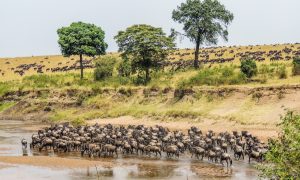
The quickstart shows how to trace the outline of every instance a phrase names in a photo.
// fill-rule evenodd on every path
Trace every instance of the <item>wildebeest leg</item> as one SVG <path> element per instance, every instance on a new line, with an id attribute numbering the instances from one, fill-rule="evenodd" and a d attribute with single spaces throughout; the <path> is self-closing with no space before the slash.
<path id="1" fill-rule="evenodd" d="M 92 153 L 89 149 L 88 156 L 89 154 L 89 158 L 91 158 Z"/>

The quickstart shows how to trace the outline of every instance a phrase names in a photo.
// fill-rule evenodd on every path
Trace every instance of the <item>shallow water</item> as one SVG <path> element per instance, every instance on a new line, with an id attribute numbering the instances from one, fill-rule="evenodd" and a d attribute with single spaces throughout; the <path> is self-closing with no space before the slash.
<path id="1" fill-rule="evenodd" d="M 251 163 L 250 165 L 245 161 L 234 161 L 232 167 L 228 168 L 222 166 L 209 163 L 206 159 L 202 161 L 190 159 L 190 155 L 182 155 L 179 160 L 175 159 L 168 159 L 164 158 L 126 156 L 115 158 L 93 158 L 95 159 L 83 158 L 93 161 L 109 162 L 113 164 L 112 168 L 102 167 L 92 167 L 71 169 L 69 168 L 55 168 L 26 165 L 14 165 L 2 163 L 0 161 L 0 179 L 20 179 L 24 180 L 41 179 L 73 179 L 77 180 L 102 179 L 173 179 L 251 179 L 257 179 L 257 172 Z M 66 154 L 62 153 L 56 154 L 52 152 L 40 152 L 28 150 L 23 153 L 20 142 L 22 138 L 26 138 L 29 143 L 33 132 L 34 131 L 26 129 L 29 129 L 36 125 L 31 123 L 26 123 L 22 121 L 0 120 L 0 156 L 21 156 L 25 154 L 28 156 L 52 156 L 73 159 L 82 159 L 78 153 L 70 153 Z"/>

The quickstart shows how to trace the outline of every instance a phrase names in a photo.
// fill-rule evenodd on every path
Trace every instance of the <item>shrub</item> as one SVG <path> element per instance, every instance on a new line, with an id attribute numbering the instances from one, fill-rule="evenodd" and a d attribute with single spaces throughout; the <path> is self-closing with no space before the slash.
<path id="1" fill-rule="evenodd" d="M 115 57 L 111 56 L 103 56 L 95 61 L 94 79 L 97 81 L 106 79 L 107 78 L 112 76 L 113 74 L 114 67 L 117 60 Z"/>
<path id="2" fill-rule="evenodd" d="M 287 77 L 287 73 L 286 66 L 284 65 L 282 66 L 280 66 L 277 71 L 277 76 L 278 74 L 279 79 L 286 79 Z"/>
<path id="3" fill-rule="evenodd" d="M 128 60 L 124 60 L 119 64 L 118 68 L 118 72 L 119 76 L 125 77 L 129 77 L 130 76 L 132 71 L 131 62 Z"/>
<path id="4" fill-rule="evenodd" d="M 263 164 L 258 166 L 258 169 L 261 170 L 261 177 L 269 179 L 300 179 L 300 165 L 299 161 L 300 157 L 300 115 L 296 114 L 292 112 L 288 112 L 285 116 L 281 118 L 282 122 L 283 123 L 279 124 L 282 130 L 279 134 L 279 137 L 276 139 L 269 140 L 269 151 L 266 153 L 265 158 L 268 163 Z"/>
<path id="5" fill-rule="evenodd" d="M 241 60 L 241 72 L 245 74 L 247 78 L 250 78 L 257 74 L 257 66 L 255 61 L 249 58 L 245 58 L 247 59 Z"/>
<path id="6" fill-rule="evenodd" d="M 83 94 L 79 94 L 79 95 L 76 100 L 76 105 L 81 106 L 86 98 L 87 97 Z"/>
<path id="7" fill-rule="evenodd" d="M 295 57 L 293 60 L 293 68 L 292 73 L 293 71 L 293 75 L 300 75 L 300 57 L 298 56 L 299 57 Z"/>
<path id="8" fill-rule="evenodd" d="M 268 75 L 272 76 L 272 75 L 274 72 L 274 68 L 270 66 L 272 66 L 273 65 L 262 64 L 259 69 L 258 72 L 259 74 L 264 75 Z"/>
<path id="9" fill-rule="evenodd" d="M 222 76 L 225 77 L 230 77 L 234 75 L 234 69 L 230 67 L 226 66 L 222 69 L 221 70 Z"/>
<path id="10" fill-rule="evenodd" d="M 189 82 L 185 82 L 186 85 L 208 85 L 212 86 L 217 85 L 231 85 L 244 83 L 246 82 L 246 78 L 244 74 L 238 72 L 234 72 L 234 68 L 230 66 L 229 67 L 225 66 L 225 67 L 205 68 L 201 70 L 200 71 L 196 76 L 191 77 L 188 81 Z"/>
<path id="11" fill-rule="evenodd" d="M 1 96 L 10 91 L 10 90 L 15 86 L 9 82 L 0 82 L 0 96 Z"/>
<path id="12" fill-rule="evenodd" d="M 133 83 L 136 85 L 147 85 L 148 82 L 149 84 L 149 80 L 148 80 L 142 75 L 138 74 L 134 79 L 133 77 Z"/>

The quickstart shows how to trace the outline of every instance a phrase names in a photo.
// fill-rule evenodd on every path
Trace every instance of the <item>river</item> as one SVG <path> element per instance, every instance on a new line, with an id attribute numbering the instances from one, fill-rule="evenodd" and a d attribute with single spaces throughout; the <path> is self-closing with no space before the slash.
<path id="1" fill-rule="evenodd" d="M 242 161 L 233 161 L 233 166 L 229 168 L 209 163 L 206 159 L 202 161 L 190 158 L 190 155 L 184 155 L 177 159 L 171 159 L 151 157 L 120 156 L 117 158 L 98 158 L 90 159 L 86 157 L 81 158 L 79 153 L 58 154 L 51 152 L 40 152 L 29 149 L 25 151 L 22 150 L 20 142 L 22 138 L 26 138 L 29 143 L 32 133 L 36 130 L 39 125 L 35 123 L 13 120 L 0 120 L 0 179 L 8 180 L 13 179 L 31 180 L 34 179 L 51 179 L 55 180 L 62 179 L 77 179 L 79 180 L 98 179 L 170 179 L 174 180 L 189 179 L 258 179 L 258 173 L 255 169 L 253 164 L 248 164 L 246 160 Z M 93 166 L 93 163 L 98 164 Z M 70 167 L 67 166 L 69 162 Z"/>

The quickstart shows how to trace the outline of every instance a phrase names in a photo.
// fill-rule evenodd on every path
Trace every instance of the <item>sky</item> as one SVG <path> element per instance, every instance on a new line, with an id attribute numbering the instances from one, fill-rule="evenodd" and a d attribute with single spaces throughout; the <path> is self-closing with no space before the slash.
<path id="1" fill-rule="evenodd" d="M 81 21 L 95 24 L 103 29 L 106 34 L 106 41 L 109 46 L 107 51 L 117 51 L 118 48 L 113 38 L 119 30 L 124 30 L 129 26 L 136 24 L 148 24 L 157 27 L 162 27 L 165 32 L 169 34 L 172 27 L 178 31 L 182 31 L 182 26 L 172 20 L 172 10 L 186 0 L 0 0 L 0 57 L 36 56 L 39 55 L 53 55 L 60 54 L 60 49 L 57 42 L 58 37 L 56 32 L 58 28 L 69 25 L 73 22 Z M 300 42 L 300 16 L 299 12 L 300 0 L 219 0 L 235 15 L 235 19 L 229 27 L 229 42 L 219 41 L 218 46 L 267 44 L 286 43 L 293 43 Z M 178 48 L 190 48 L 195 46 L 187 39 L 176 41 Z"/>

